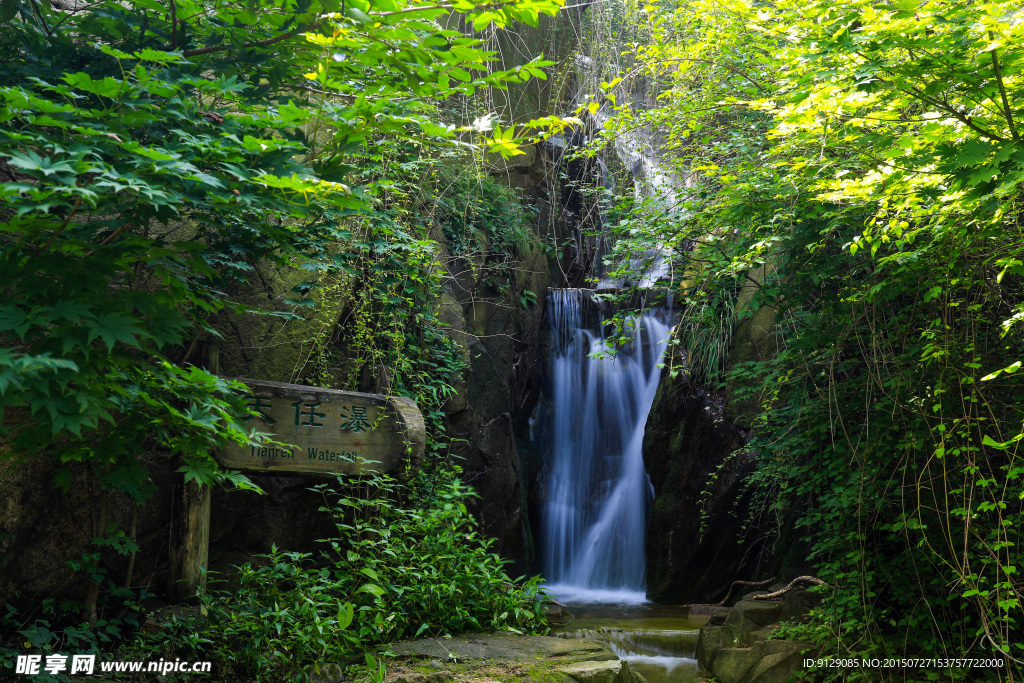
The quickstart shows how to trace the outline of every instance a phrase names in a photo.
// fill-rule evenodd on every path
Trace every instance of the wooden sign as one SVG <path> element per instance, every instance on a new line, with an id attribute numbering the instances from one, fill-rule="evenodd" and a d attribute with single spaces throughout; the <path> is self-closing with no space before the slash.
<path id="1" fill-rule="evenodd" d="M 410 399 L 240 378 L 251 390 L 250 408 L 258 414 L 248 422 L 260 432 L 270 433 L 279 446 L 229 446 L 215 457 L 224 467 L 258 473 L 326 476 L 387 473 L 404 480 L 420 465 L 425 447 L 425 424 L 418 407 Z M 209 486 L 190 481 L 182 483 L 172 511 L 168 597 L 172 602 L 192 599 L 205 583 L 208 554 L 211 501 Z"/>
<path id="2" fill-rule="evenodd" d="M 240 378 L 252 390 L 249 407 L 260 416 L 249 419 L 249 424 L 259 431 L 273 434 L 272 439 L 285 445 L 263 446 L 228 446 L 217 458 L 221 465 L 229 468 L 262 473 L 294 473 L 331 476 L 341 473 L 351 475 L 375 472 L 404 475 L 406 470 L 418 467 L 425 448 L 425 425 L 418 407 L 410 399 Z"/>

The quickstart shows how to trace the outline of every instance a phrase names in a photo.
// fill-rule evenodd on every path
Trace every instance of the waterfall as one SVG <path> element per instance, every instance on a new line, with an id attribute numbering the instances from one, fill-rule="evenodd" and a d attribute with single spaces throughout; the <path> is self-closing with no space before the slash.
<path id="1" fill-rule="evenodd" d="M 550 290 L 548 306 L 552 337 L 549 416 L 550 428 L 541 525 L 543 571 L 553 593 L 568 600 L 602 600 L 616 602 L 638 602 L 644 599 L 646 525 L 653 490 L 643 464 L 642 451 L 643 431 L 660 379 L 659 365 L 669 336 L 668 313 L 650 314 L 631 319 L 623 332 L 631 341 L 621 346 L 584 326 L 584 290 Z"/>

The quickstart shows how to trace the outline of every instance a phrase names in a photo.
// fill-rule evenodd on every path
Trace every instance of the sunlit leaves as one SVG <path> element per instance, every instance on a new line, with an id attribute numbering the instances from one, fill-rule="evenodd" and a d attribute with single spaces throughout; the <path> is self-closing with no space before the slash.
<path id="1" fill-rule="evenodd" d="M 214 332 L 205 321 L 225 309 L 243 310 L 225 292 L 243 283 L 257 261 L 285 266 L 326 256 L 343 234 L 337 218 L 371 210 L 370 196 L 343 160 L 367 142 L 385 137 L 464 144 L 454 126 L 438 119 L 433 101 L 544 75 L 542 58 L 510 71 L 493 70 L 494 56 L 477 37 L 441 28 L 451 9 L 428 2 L 329 0 L 278 7 L 179 0 L 171 4 L 140 0 L 130 3 L 102 2 L 72 14 L 44 3 L 5 2 L 3 45 L 19 58 L 0 62 L 0 157 L 13 175 L 0 191 L 7 215 L 0 241 L 1 340 L 16 349 L 0 357 L 0 405 L 26 408 L 30 419 L 11 433 L 20 453 L 34 453 L 52 439 L 73 437 L 69 449 L 79 460 L 97 457 L 88 439 L 110 440 L 105 456 L 131 463 L 145 443 L 192 455 L 183 469 L 187 477 L 210 483 L 220 476 L 208 453 L 220 443 L 249 438 L 233 420 L 240 414 L 235 388 L 199 371 L 178 369 L 167 361 L 192 362 L 190 340 Z M 455 7 L 480 29 L 535 22 L 564 4 L 554 0 L 522 0 L 495 3 L 458 0 Z M 502 153 L 517 154 L 519 141 L 496 125 L 487 145 Z M 419 277 L 430 257 L 421 245 L 399 264 Z"/>
<path id="2" fill-rule="evenodd" d="M 642 63 L 614 87 L 621 93 L 637 72 L 659 87 L 655 108 L 619 107 L 604 132 L 626 136 L 645 126 L 661 134 L 660 158 L 674 161 L 689 214 L 682 219 L 646 221 L 636 212 L 623 227 L 650 240 L 676 238 L 692 249 L 684 261 L 683 294 L 705 305 L 740 288 L 752 298 L 745 315 L 769 305 L 776 316 L 776 358 L 735 365 L 729 391 L 760 395 L 763 431 L 750 449 L 762 459 L 751 483 L 785 530 L 800 509 L 817 570 L 845 590 L 826 600 L 817 635 L 837 651 L 929 651 L 952 642 L 991 654 L 1022 643 L 1020 606 L 1014 581 L 1022 518 L 1019 444 L 1023 417 L 1019 368 L 1023 350 L 1016 324 L 1024 320 L 1021 192 L 1024 187 L 1024 156 L 1020 152 L 1019 102 L 1024 95 L 1024 24 L 1014 3 L 875 2 L 783 2 L 764 4 L 687 3 L 673 11 L 655 7 L 651 42 L 636 49 Z M 924 601 L 933 617 L 909 618 L 913 600 Z"/>

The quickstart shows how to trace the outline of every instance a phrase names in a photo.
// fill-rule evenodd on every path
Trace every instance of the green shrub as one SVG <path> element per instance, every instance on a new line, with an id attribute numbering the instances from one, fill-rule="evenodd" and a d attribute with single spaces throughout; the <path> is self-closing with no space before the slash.
<path id="1" fill-rule="evenodd" d="M 143 619 L 143 608 L 141 603 L 152 596 L 145 589 L 137 591 L 116 586 L 108 580 L 107 592 L 100 598 L 98 605 L 98 618 L 93 628 L 83 617 L 81 601 L 47 598 L 27 608 L 20 608 L 22 601 L 20 591 L 15 591 L 11 597 L 14 604 L 5 603 L 0 619 L 0 679 L 14 675 L 18 656 L 28 654 L 48 655 L 59 654 L 98 654 L 110 649 L 128 634 L 133 634 L 139 627 Z M 33 681 L 49 681 L 68 680 L 66 676 L 41 673 Z M 86 563 L 92 558 L 85 556 L 82 561 Z"/>
<path id="2" fill-rule="evenodd" d="M 364 654 L 384 643 L 421 635 L 445 635 L 484 630 L 540 631 L 546 628 L 538 576 L 517 585 L 504 573 L 504 560 L 488 549 L 492 541 L 480 537 L 463 501 L 475 494 L 455 477 L 442 486 L 429 505 L 401 504 L 402 486 L 383 476 L 358 485 L 358 492 L 350 488 L 321 510 L 333 513 L 338 536 L 324 540 L 317 553 L 282 552 L 274 547 L 263 565 L 242 565 L 237 591 L 211 590 L 205 597 L 206 623 L 176 623 L 157 638 L 143 642 L 142 648 L 163 652 L 172 647 L 180 657 L 213 661 L 214 675 L 227 680 L 306 680 L 311 672 L 328 663 L 348 666 L 366 661 Z M 331 496 L 326 484 L 316 488 Z"/>

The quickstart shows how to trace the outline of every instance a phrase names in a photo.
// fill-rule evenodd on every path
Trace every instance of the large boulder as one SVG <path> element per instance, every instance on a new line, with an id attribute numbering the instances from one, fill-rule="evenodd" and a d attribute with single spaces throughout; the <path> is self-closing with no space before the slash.
<path id="1" fill-rule="evenodd" d="M 697 657 L 700 668 L 721 683 L 785 683 L 803 668 L 803 659 L 814 655 L 813 643 L 770 638 L 781 620 L 800 623 L 818 598 L 798 588 L 777 599 L 757 600 L 752 597 L 764 592 L 757 592 L 745 598 L 735 605 L 723 620 L 718 613 L 701 630 L 698 638 Z"/>

